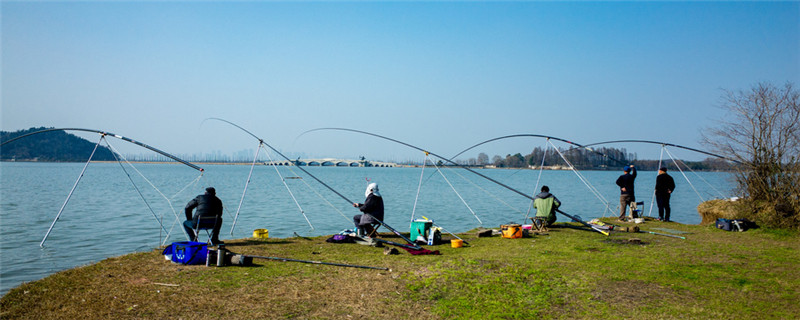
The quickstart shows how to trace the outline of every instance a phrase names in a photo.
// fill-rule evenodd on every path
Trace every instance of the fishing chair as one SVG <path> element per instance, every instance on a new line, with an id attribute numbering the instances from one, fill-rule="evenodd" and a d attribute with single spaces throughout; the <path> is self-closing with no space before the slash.
<path id="1" fill-rule="evenodd" d="M 631 202 L 629 209 L 629 217 L 632 218 L 638 218 L 642 217 L 642 210 L 638 208 L 640 207 L 644 208 L 644 203 L 643 201 L 641 202 Z"/>
<path id="2" fill-rule="evenodd" d="M 378 234 L 378 229 L 381 225 L 380 223 L 374 222 L 376 223 L 366 224 L 358 227 L 363 228 L 364 234 L 368 237 L 373 238 L 377 236 Z"/>
<path id="3" fill-rule="evenodd" d="M 195 226 L 194 230 L 195 238 L 191 240 L 197 242 L 199 238 L 199 230 L 205 230 L 208 238 L 206 242 L 210 244 L 211 238 L 211 232 L 216 226 L 218 222 L 218 216 L 206 217 L 202 217 L 202 216 L 198 218 L 198 222 Z"/>
<path id="4" fill-rule="evenodd" d="M 540 232 L 547 232 L 548 230 L 547 225 L 547 221 L 545 217 L 539 217 L 536 216 L 528 218 L 530 219 L 532 223 L 531 227 L 533 231 Z"/>

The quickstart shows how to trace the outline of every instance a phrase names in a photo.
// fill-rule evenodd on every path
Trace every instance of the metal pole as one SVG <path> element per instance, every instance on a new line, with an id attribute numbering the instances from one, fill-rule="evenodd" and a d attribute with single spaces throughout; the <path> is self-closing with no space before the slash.
<path id="1" fill-rule="evenodd" d="M 97 149 L 100 144 L 103 140 L 105 136 L 104 134 L 101 134 L 100 140 L 96 144 L 89 158 L 85 164 L 79 176 L 75 182 L 65 201 L 61 207 L 43 239 L 40 243 L 40 247 L 44 249 L 44 244 L 66 206 L 75 190 L 79 182 L 83 176 Z"/>
<path id="2" fill-rule="evenodd" d="M 250 182 L 254 167 L 261 149 L 262 142 L 260 141 L 256 151 L 252 165 L 246 182 L 240 202 L 238 206 L 237 211 L 232 224 L 230 235 L 233 235 L 233 231 L 235 227 L 240 211 L 249 183 Z"/>

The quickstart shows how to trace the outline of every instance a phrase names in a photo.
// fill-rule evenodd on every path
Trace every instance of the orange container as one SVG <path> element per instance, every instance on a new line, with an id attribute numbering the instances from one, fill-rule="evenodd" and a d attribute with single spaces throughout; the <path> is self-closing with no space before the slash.
<path id="1" fill-rule="evenodd" d="M 513 239 L 522 238 L 522 229 L 521 225 L 517 224 L 512 224 L 508 225 L 503 225 L 501 226 L 502 236 L 504 238 Z"/>
<path id="2" fill-rule="evenodd" d="M 454 248 L 459 248 L 463 246 L 463 240 L 457 239 L 452 239 L 451 242 L 451 247 Z"/>

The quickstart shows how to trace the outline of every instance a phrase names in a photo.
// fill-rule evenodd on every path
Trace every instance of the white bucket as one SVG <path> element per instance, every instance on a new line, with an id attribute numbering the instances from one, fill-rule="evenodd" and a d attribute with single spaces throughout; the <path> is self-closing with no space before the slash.
<path id="1" fill-rule="evenodd" d="M 635 218 L 634 221 L 634 223 L 639 224 L 643 223 L 644 221 L 644 219 L 642 218 Z"/>

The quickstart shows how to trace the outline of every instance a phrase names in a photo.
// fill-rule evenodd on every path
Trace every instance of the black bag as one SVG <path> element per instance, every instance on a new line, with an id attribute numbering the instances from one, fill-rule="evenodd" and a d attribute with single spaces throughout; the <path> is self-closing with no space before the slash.
<path id="1" fill-rule="evenodd" d="M 716 226 L 719 230 L 720 229 L 727 231 L 731 231 L 731 219 L 718 218 L 716 221 Z"/>
<path id="2" fill-rule="evenodd" d="M 727 231 L 735 231 L 742 232 L 752 228 L 756 228 L 756 224 L 746 219 L 728 219 L 718 218 L 716 224 L 717 228 Z"/>

